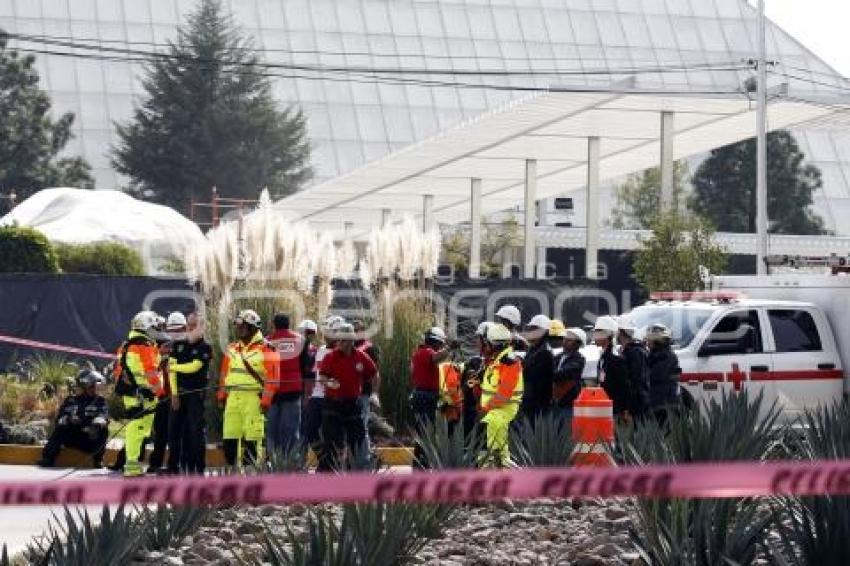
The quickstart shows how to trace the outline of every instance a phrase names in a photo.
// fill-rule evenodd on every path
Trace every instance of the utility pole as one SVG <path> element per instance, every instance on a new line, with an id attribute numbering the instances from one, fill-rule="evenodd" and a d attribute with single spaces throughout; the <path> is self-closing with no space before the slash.
<path id="1" fill-rule="evenodd" d="M 757 238 L 756 271 L 759 275 L 768 273 L 765 259 L 768 254 L 767 174 L 766 119 L 767 102 L 766 91 L 766 66 L 765 13 L 765 0 L 758 0 L 758 46 L 757 77 L 757 164 L 756 182 L 756 234 Z"/>

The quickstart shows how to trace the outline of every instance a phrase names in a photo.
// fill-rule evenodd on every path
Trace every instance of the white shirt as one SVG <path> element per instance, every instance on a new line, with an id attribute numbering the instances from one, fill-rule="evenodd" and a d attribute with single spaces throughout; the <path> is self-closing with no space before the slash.
<path id="1" fill-rule="evenodd" d="M 325 385 L 320 381 L 321 377 L 319 373 L 319 368 L 323 359 L 332 349 L 327 347 L 326 345 L 322 345 L 318 349 L 315 356 L 315 363 L 314 370 L 316 377 L 311 397 L 314 398 L 325 398 Z"/>

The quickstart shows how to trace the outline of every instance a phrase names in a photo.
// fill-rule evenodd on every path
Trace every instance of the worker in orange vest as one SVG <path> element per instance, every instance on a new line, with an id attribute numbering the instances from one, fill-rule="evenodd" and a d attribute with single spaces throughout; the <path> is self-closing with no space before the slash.
<path id="1" fill-rule="evenodd" d="M 488 361 L 481 383 L 481 423 L 486 426 L 486 444 L 488 460 L 503 468 L 510 465 L 509 430 L 510 425 L 517 415 L 523 395 L 523 376 L 521 360 L 514 353 L 511 343 L 514 337 L 510 330 L 501 324 L 494 324 L 487 327 L 485 354 Z"/>

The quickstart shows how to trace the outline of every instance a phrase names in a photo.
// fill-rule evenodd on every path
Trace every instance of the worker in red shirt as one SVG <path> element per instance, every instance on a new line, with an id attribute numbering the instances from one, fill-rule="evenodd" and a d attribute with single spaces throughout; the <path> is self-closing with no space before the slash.
<path id="1" fill-rule="evenodd" d="M 302 353 L 304 349 L 304 337 L 290 329 L 290 317 L 283 313 L 277 313 L 273 319 L 274 331 L 266 338 L 268 345 L 277 352 L 279 361 L 278 382 L 275 386 L 275 391 L 271 405 L 266 413 L 266 440 L 269 453 L 276 450 L 284 454 L 288 453 L 297 447 L 300 441 L 301 415 L 303 389 L 302 368 Z"/>
<path id="2" fill-rule="evenodd" d="M 423 341 L 411 355 L 410 367 L 412 386 L 412 393 L 410 398 L 417 434 L 422 437 L 435 420 L 439 400 L 440 382 L 440 364 L 449 358 L 450 353 L 444 331 L 437 327 L 432 327 L 425 333 Z M 417 441 L 414 452 L 414 464 L 425 467 L 424 455 L 420 445 Z"/>
<path id="3" fill-rule="evenodd" d="M 361 411 L 358 405 L 358 398 L 362 393 L 366 384 L 371 383 L 377 374 L 377 367 L 370 356 L 354 347 L 355 333 L 352 324 L 341 324 L 334 333 L 337 341 L 336 348 L 324 357 L 319 367 L 320 379 L 325 386 L 325 402 L 322 418 L 322 436 L 323 442 L 319 456 L 318 469 L 323 472 L 341 468 L 343 463 L 339 457 L 347 446 L 356 466 L 363 466 L 368 460 L 368 448 L 365 444 L 366 431 Z"/>

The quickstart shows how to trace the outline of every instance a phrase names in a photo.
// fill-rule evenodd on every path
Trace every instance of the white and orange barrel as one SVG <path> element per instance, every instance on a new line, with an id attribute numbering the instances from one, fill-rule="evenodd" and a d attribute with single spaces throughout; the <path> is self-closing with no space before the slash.
<path id="1" fill-rule="evenodd" d="M 613 403 L 601 387 L 584 387 L 573 404 L 573 410 L 572 435 L 575 445 L 571 458 L 571 464 L 578 466 L 588 466 L 607 467 L 616 465 L 610 453 L 610 448 L 613 444 L 615 439 L 615 427 L 613 413 Z"/>

